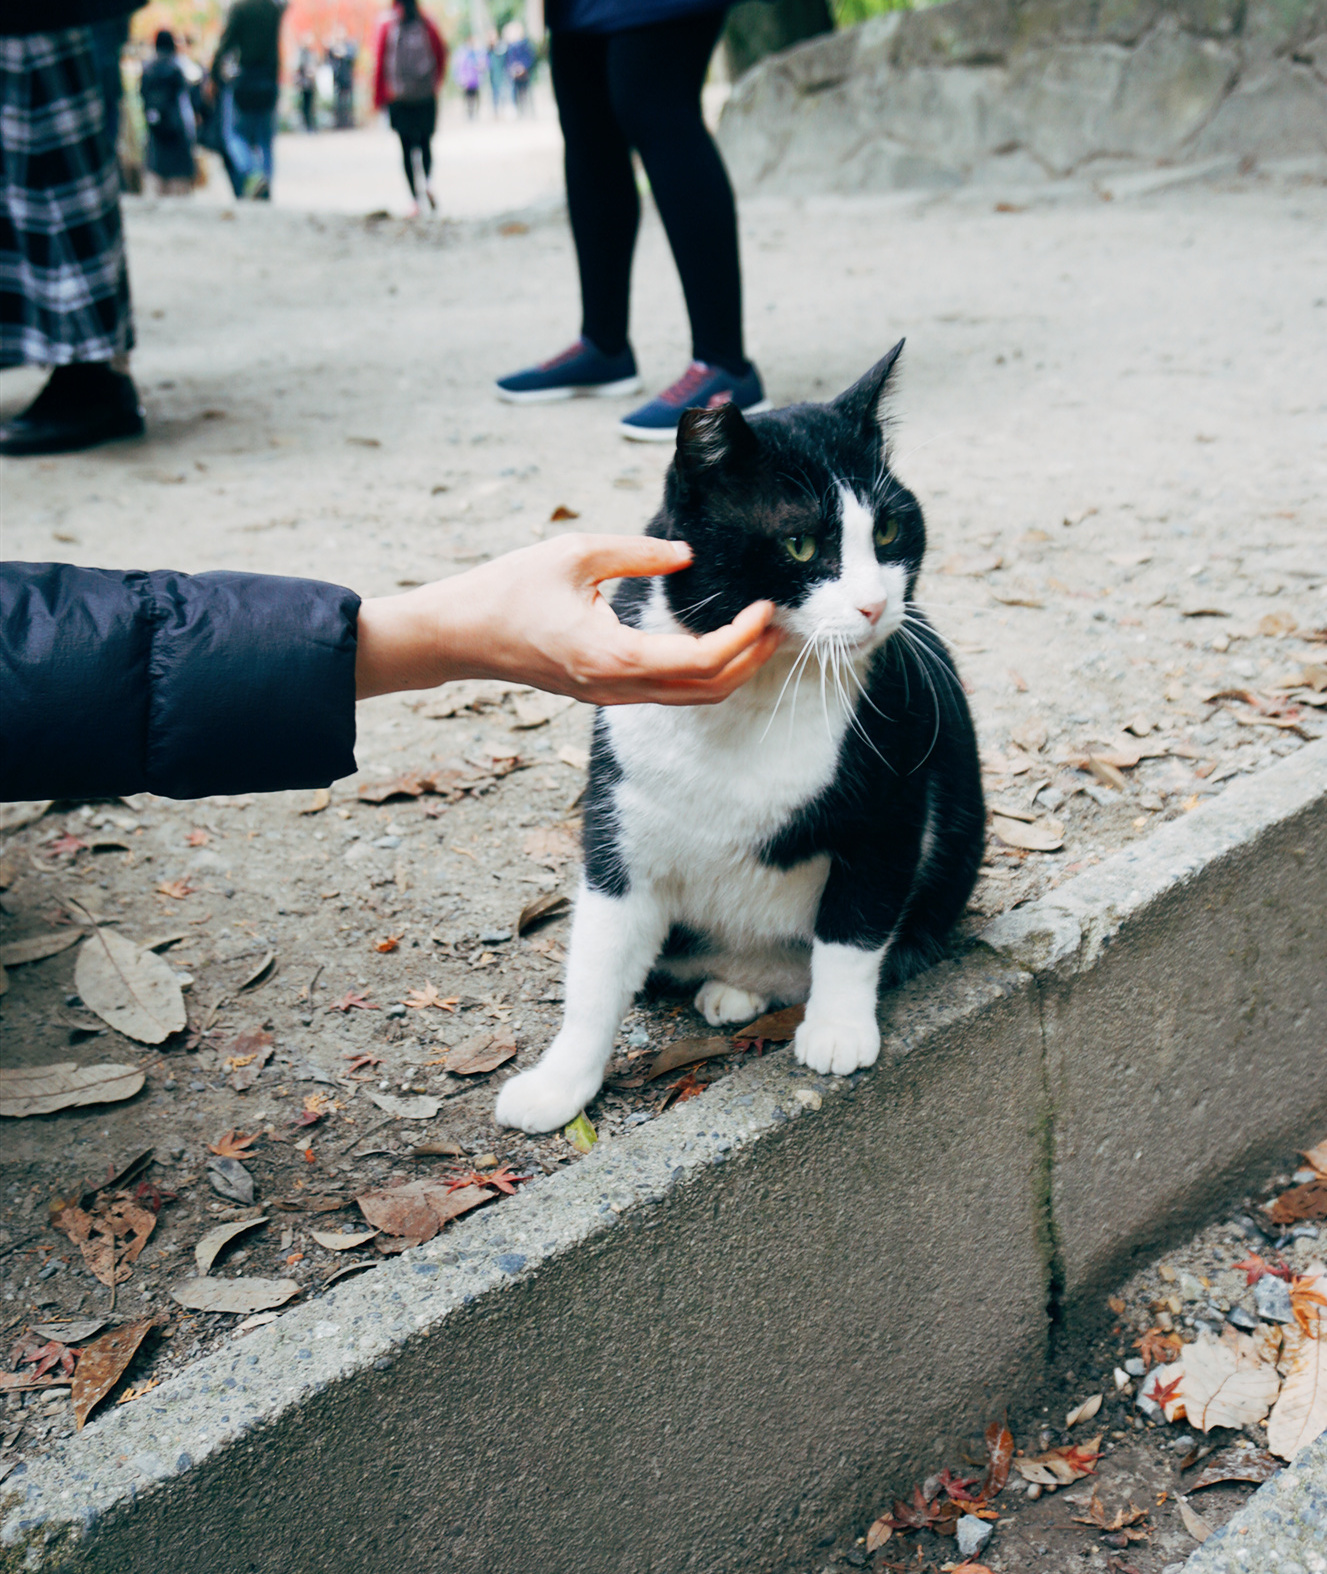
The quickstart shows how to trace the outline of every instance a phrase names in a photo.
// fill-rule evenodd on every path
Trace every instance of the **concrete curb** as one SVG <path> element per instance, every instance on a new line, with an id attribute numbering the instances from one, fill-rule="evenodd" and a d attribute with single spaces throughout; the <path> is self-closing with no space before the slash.
<path id="1" fill-rule="evenodd" d="M 857 1522 L 947 1449 L 951 1428 L 1029 1390 L 1042 1372 L 1055 1319 L 1082 1317 L 1118 1266 L 1221 1206 L 1247 1165 L 1305 1140 L 1326 1108 L 1327 964 L 1320 895 L 1327 886 L 1327 740 L 1307 747 L 986 930 L 987 943 L 884 999 L 881 1064 L 849 1079 L 815 1078 L 780 1052 L 745 1067 L 704 1094 L 366 1276 L 345 1282 L 92 1425 L 0 1487 L 0 1570 L 165 1571 L 203 1557 L 210 1574 L 541 1568 L 546 1574 L 782 1568 L 808 1558 L 824 1525 Z"/>
<path id="2" fill-rule="evenodd" d="M 1327 1433 L 1300 1453 L 1288 1467 L 1257 1490 L 1247 1503 L 1183 1564 L 1183 1574 L 1252 1574 L 1264 1570 L 1286 1574 L 1299 1569 L 1305 1574 L 1327 1574 Z"/>

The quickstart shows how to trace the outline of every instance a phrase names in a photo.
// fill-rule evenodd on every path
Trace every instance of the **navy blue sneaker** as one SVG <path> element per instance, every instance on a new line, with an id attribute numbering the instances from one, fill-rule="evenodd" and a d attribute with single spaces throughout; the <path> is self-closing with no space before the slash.
<path id="1" fill-rule="evenodd" d="M 640 441 L 673 441 L 682 412 L 689 408 L 713 408 L 731 401 L 744 413 L 751 414 L 771 409 L 758 373 L 752 365 L 744 376 L 737 377 L 721 368 L 694 360 L 675 383 L 619 423 L 619 431 L 627 438 Z"/>
<path id="2" fill-rule="evenodd" d="M 498 380 L 495 388 L 499 398 L 510 403 L 534 403 L 589 396 L 609 397 L 639 392 L 641 382 L 630 346 L 612 357 L 603 354 L 588 340 L 580 338 L 570 347 L 549 360 Z"/>

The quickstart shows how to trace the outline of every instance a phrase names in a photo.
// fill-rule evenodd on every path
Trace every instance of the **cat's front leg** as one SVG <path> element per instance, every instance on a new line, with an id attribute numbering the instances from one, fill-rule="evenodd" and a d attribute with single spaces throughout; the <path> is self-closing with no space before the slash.
<path id="1" fill-rule="evenodd" d="M 886 947 L 868 948 L 816 940 L 813 945 L 811 965 L 811 989 L 803 1022 L 797 1028 L 794 1043 L 794 1057 L 814 1071 L 843 1075 L 876 1062 L 881 1041 L 876 1013 L 879 974 Z"/>
<path id="2" fill-rule="evenodd" d="M 534 1133 L 552 1131 L 573 1119 L 598 1093 L 619 1025 L 636 991 L 642 986 L 668 932 L 669 920 L 661 902 L 646 888 L 614 897 L 582 885 L 576 904 L 566 972 L 566 1006 L 562 1028 L 535 1067 L 506 1081 L 496 1101 L 496 1122 Z"/>

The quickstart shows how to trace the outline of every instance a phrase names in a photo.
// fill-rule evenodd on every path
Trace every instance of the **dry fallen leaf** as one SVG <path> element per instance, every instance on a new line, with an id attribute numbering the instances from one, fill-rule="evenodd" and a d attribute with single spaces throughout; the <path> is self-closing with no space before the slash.
<path id="1" fill-rule="evenodd" d="M 550 892 L 535 898 L 523 908 L 516 922 L 515 931 L 518 937 L 568 913 L 571 908 L 571 900 L 564 893 Z"/>
<path id="2" fill-rule="evenodd" d="M 192 1310 L 247 1314 L 281 1305 L 300 1293 L 301 1287 L 297 1281 L 286 1279 L 216 1279 L 205 1277 L 186 1281 L 171 1288 L 170 1294 L 180 1304 Z"/>
<path id="3" fill-rule="evenodd" d="M 207 1276 L 217 1257 L 226 1246 L 239 1235 L 268 1222 L 265 1215 L 251 1219 L 237 1221 L 219 1226 L 206 1233 L 195 1245 L 195 1258 L 200 1275 Z"/>
<path id="4" fill-rule="evenodd" d="M 54 800 L 37 800 L 33 801 L 13 801 L 0 804 L 0 834 L 8 834 L 42 818 L 52 806 Z"/>
<path id="5" fill-rule="evenodd" d="M 330 805 L 331 797 L 329 789 L 325 788 L 314 789 L 313 797 L 308 803 L 299 807 L 296 812 L 301 815 L 310 815 L 320 813 Z"/>
<path id="6" fill-rule="evenodd" d="M 1014 1454 L 1014 1436 L 1006 1423 L 991 1422 L 986 1428 L 985 1439 L 988 1461 L 987 1471 L 979 1490 L 979 1496 L 988 1501 L 999 1495 L 1006 1485 Z"/>
<path id="7" fill-rule="evenodd" d="M 1179 1363 L 1183 1373 L 1179 1392 L 1187 1420 L 1205 1432 L 1214 1427 L 1238 1428 L 1262 1420 L 1276 1399 L 1279 1383 L 1275 1369 L 1261 1361 L 1253 1339 L 1229 1326 L 1219 1339 L 1202 1332 L 1196 1341 L 1183 1347 Z"/>
<path id="8" fill-rule="evenodd" d="M 29 936 L 0 946 L 0 966 L 10 968 L 41 960 L 61 952 L 78 942 L 86 932 L 80 928 L 72 928 L 41 935 Z"/>
<path id="9" fill-rule="evenodd" d="M 66 1108 L 121 1101 L 137 1094 L 144 1084 L 145 1074 L 135 1066 L 120 1064 L 102 1064 L 79 1068 L 75 1062 L 61 1062 L 52 1065 L 28 1068 L 16 1067 L 0 1069 L 0 1116 L 14 1118 L 51 1113 Z"/>
<path id="10" fill-rule="evenodd" d="M 254 1183 L 252 1175 L 237 1159 L 226 1156 L 219 1156 L 208 1160 L 207 1177 L 209 1183 L 218 1194 L 244 1206 L 251 1206 L 254 1200 Z"/>
<path id="11" fill-rule="evenodd" d="M 441 1107 L 441 1100 L 427 1095 L 403 1097 L 370 1091 L 369 1096 L 372 1102 L 386 1113 L 398 1118 L 413 1120 L 428 1120 L 433 1118 Z"/>
<path id="12" fill-rule="evenodd" d="M 81 1430 L 92 1410 L 112 1389 L 124 1373 L 153 1323 L 153 1319 L 144 1319 L 110 1331 L 82 1349 L 73 1378 L 71 1392 L 77 1429 Z"/>
<path id="13" fill-rule="evenodd" d="M 225 1068 L 231 1072 L 229 1079 L 230 1086 L 237 1092 L 245 1091 L 254 1085 L 263 1067 L 271 1057 L 274 1047 L 273 1035 L 265 1029 L 254 1029 L 238 1035 L 225 1053 Z"/>
<path id="14" fill-rule="evenodd" d="M 560 504 L 554 508 L 549 517 L 549 522 L 560 522 L 575 519 L 580 517 L 579 513 L 564 505 Z"/>
<path id="15" fill-rule="evenodd" d="M 486 1188 L 473 1185 L 451 1190 L 445 1181 L 429 1178 L 368 1193 L 355 1200 L 368 1222 L 388 1235 L 405 1238 L 416 1244 L 431 1239 L 442 1225 L 493 1198 L 494 1193 Z"/>
<path id="16" fill-rule="evenodd" d="M 1319 1292 L 1327 1286 L 1327 1270 L 1316 1262 L 1305 1275 L 1295 1278 L 1300 1300 L 1296 1322 L 1284 1328 L 1284 1344 L 1279 1364 L 1286 1380 L 1269 1419 L 1267 1439 L 1269 1450 L 1288 1461 L 1327 1429 L 1327 1319 Z"/>
<path id="17" fill-rule="evenodd" d="M 216 1155 L 229 1158 L 243 1156 L 248 1148 L 258 1140 L 258 1134 L 246 1135 L 236 1130 L 230 1130 L 220 1136 L 210 1147 L 210 1151 Z"/>
<path id="18" fill-rule="evenodd" d="M 427 981 L 423 989 L 411 991 L 407 993 L 404 1003 L 409 1008 L 419 1010 L 430 1008 L 435 1008 L 454 1013 L 459 1001 L 459 997 L 442 997 L 431 981 Z"/>
<path id="19" fill-rule="evenodd" d="M 1097 1393 L 1081 1403 L 1067 1414 L 1065 1423 L 1066 1429 L 1070 1429 L 1081 1421 L 1090 1419 L 1096 1415 L 1100 1409 L 1104 1398 L 1103 1393 Z"/>
<path id="20" fill-rule="evenodd" d="M 1081 1444 L 1055 1448 L 1038 1455 L 1015 1459 L 1014 1467 L 1025 1480 L 1042 1485 L 1066 1485 L 1095 1472 L 1102 1434 Z"/>
<path id="21" fill-rule="evenodd" d="M 276 959 L 276 950 L 269 950 L 237 986 L 237 993 L 246 991 L 265 981 L 270 976 L 270 972 Z"/>
<path id="22" fill-rule="evenodd" d="M 75 988 L 88 1008 L 122 1034 L 148 1044 L 158 1044 L 187 1025 L 187 1017 L 181 986 L 170 966 L 159 956 L 108 930 L 97 928 L 81 947 L 75 966 Z"/>
<path id="23" fill-rule="evenodd" d="M 805 1006 L 799 1004 L 766 1014 L 732 1033 L 733 1041 L 754 1041 L 761 1040 L 771 1043 L 782 1043 L 791 1040 L 805 1016 Z"/>
<path id="24" fill-rule="evenodd" d="M 1301 1154 L 1307 1165 L 1315 1171 L 1320 1178 L 1327 1179 L 1327 1139 Z"/>
<path id="25" fill-rule="evenodd" d="M 876 1520 L 868 1529 L 865 1545 L 866 1553 L 870 1555 L 888 1542 L 893 1532 L 892 1517 L 887 1514 Z"/>
<path id="26" fill-rule="evenodd" d="M 1029 825 L 998 815 L 992 816 L 992 829 L 999 840 L 1008 846 L 1024 850 L 1049 852 L 1059 850 L 1063 845 L 1064 826 L 1059 820 L 1049 817 Z"/>
<path id="27" fill-rule="evenodd" d="M 1327 1220 L 1327 1179 L 1315 1179 L 1307 1183 L 1284 1191 L 1266 1210 L 1270 1219 L 1276 1224 L 1287 1225 L 1309 1220 Z"/>
<path id="28" fill-rule="evenodd" d="M 363 1245 L 374 1239 L 379 1233 L 377 1229 L 354 1233 L 344 1233 L 327 1231 L 311 1230 L 310 1235 L 319 1244 L 328 1249 L 336 1251 L 346 1251 Z"/>
<path id="29" fill-rule="evenodd" d="M 389 934 L 382 939 L 374 943 L 374 950 L 380 953 L 387 954 L 397 950 L 404 933 Z"/>
<path id="30" fill-rule="evenodd" d="M 654 1058 L 645 1074 L 645 1081 L 651 1081 L 671 1071 L 709 1059 L 734 1053 L 734 1047 L 731 1039 L 724 1037 L 693 1038 L 678 1039 L 664 1047 Z"/>
<path id="31" fill-rule="evenodd" d="M 509 1034 L 500 1031 L 481 1035 L 448 1052 L 445 1069 L 448 1073 L 467 1076 L 488 1073 L 515 1056 L 516 1044 Z"/>
<path id="32" fill-rule="evenodd" d="M 1208 1463 L 1187 1486 L 1190 1494 L 1208 1486 L 1230 1481 L 1265 1482 L 1282 1469 L 1282 1462 L 1267 1450 L 1252 1448 L 1241 1448 Z"/>
<path id="33" fill-rule="evenodd" d="M 1185 1528 L 1200 1543 L 1205 1542 L 1212 1533 L 1212 1526 L 1190 1507 L 1185 1498 L 1181 1496 L 1176 1499 Z"/>

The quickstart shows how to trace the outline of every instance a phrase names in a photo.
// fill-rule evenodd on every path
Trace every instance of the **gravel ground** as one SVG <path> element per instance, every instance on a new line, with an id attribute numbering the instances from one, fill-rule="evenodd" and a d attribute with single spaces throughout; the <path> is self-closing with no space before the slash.
<path id="1" fill-rule="evenodd" d="M 995 1574 L 1072 1574 L 1083 1569 L 1109 1574 L 1176 1574 L 1199 1543 L 1183 1518 L 1178 1499 L 1184 1496 L 1211 1532 L 1221 1527 L 1253 1496 L 1257 1486 L 1241 1481 L 1192 1488 L 1203 1467 L 1238 1458 L 1243 1450 L 1266 1451 L 1266 1423 L 1202 1433 L 1189 1423 L 1147 1419 L 1136 1403 L 1147 1366 L 1136 1343 L 1149 1329 L 1172 1333 L 1189 1344 L 1203 1326 L 1218 1332 L 1232 1312 L 1242 1328 L 1261 1324 L 1254 1292 L 1233 1265 L 1256 1252 L 1270 1264 L 1302 1273 L 1325 1255 L 1321 1225 L 1299 1225 L 1294 1236 L 1269 1224 L 1259 1205 L 1292 1185 L 1295 1156 L 1286 1155 L 1287 1166 L 1244 1200 L 1244 1208 L 1144 1266 L 1109 1296 L 1110 1327 L 1098 1338 L 1062 1348 L 1049 1381 L 1033 1403 L 1008 1418 L 1021 1456 L 1102 1437 L 1099 1465 L 1093 1474 L 1065 1488 L 1031 1488 L 1014 1472 L 996 1504 L 1001 1514 L 979 1559 Z M 827 1534 L 825 1555 L 806 1574 L 859 1567 L 883 1574 L 905 1570 L 929 1574 L 961 1562 L 954 1539 L 925 1531 L 895 1536 L 868 1558 L 863 1525 L 850 1536 Z M 1146 1534 L 1122 1548 L 1115 1533 L 1082 1523 L 1095 1493 L 1110 1523 L 1120 1510 L 1146 1509 L 1134 1528 Z M 980 1477 L 987 1460 L 978 1426 L 961 1458 L 935 1462 L 964 1478 Z M 1063 1424 L 1075 1407 L 1096 1393 L 1104 1397 L 1099 1412 L 1069 1428 Z M 1262 1564 L 1239 1565 L 1261 1574 Z M 1115 1372 L 1130 1379 L 1122 1389 Z"/>
<path id="2" fill-rule="evenodd" d="M 997 195 L 747 205 L 744 222 L 751 345 L 777 401 L 823 397 L 843 387 L 904 331 L 911 341 L 898 399 L 898 469 L 926 505 L 932 541 L 922 598 L 958 651 L 1004 836 L 1063 842 L 1043 853 L 993 840 L 964 934 L 1323 731 L 1323 363 L 1325 189 L 1250 180 L 1107 205 L 1087 193 L 1023 213 L 992 212 Z M 118 1301 L 120 1312 L 160 1308 L 166 1332 L 143 1361 L 165 1368 L 226 1337 L 236 1318 L 181 1316 L 166 1292 L 190 1271 L 195 1240 L 230 1207 L 206 1185 L 207 1147 L 228 1129 L 262 1133 L 248 1161 L 269 1219 L 217 1271 L 319 1279 L 345 1260 L 311 1241 L 311 1226 L 352 1227 L 366 1185 L 490 1158 L 526 1171 L 575 1160 L 568 1142 L 496 1131 L 490 1118 L 497 1082 L 538 1055 L 556 1028 L 565 920 L 508 940 L 531 898 L 573 889 L 587 713 L 490 691 L 457 712 L 446 696 L 383 698 L 360 708 L 359 772 L 311 814 L 311 795 L 56 806 L 6 845 L 2 941 L 47 934 L 89 910 L 162 951 L 186 978 L 192 1031 L 149 1051 L 99 1024 L 76 1000 L 73 950 L 10 970 L 4 1064 L 131 1062 L 146 1070 L 146 1089 L 129 1103 L 8 1123 L 0 1174 L 0 1312 L 8 1337 L 42 1317 L 106 1312 L 108 1295 L 46 1218 L 49 1200 L 153 1147 L 157 1188 L 175 1193 Z M 575 510 L 575 529 L 637 531 L 653 511 L 667 454 L 622 444 L 599 402 L 514 410 L 489 400 L 491 376 L 556 347 L 575 328 L 574 281 L 565 226 L 550 217 L 441 225 L 126 203 L 142 343 L 135 362 L 150 412 L 148 440 L 61 460 L 7 464 L 6 550 L 29 560 L 313 573 L 373 594 L 443 575 L 552 531 L 555 508 Z M 637 266 L 637 352 L 654 387 L 685 360 L 680 304 L 657 224 L 646 223 Z M 642 1053 L 704 1028 L 683 1003 L 643 1003 L 624 1026 L 617 1080 L 637 1082 Z M 362 802 L 358 788 L 450 760 L 484 779 L 477 794 Z M 491 1075 L 457 1079 L 439 1066 L 446 1048 L 494 1031 L 514 1038 L 518 1055 Z M 651 1114 L 668 1095 L 669 1079 L 610 1090 L 589 1112 L 603 1136 Z M 230 1087 L 225 1062 L 239 1033 L 266 1026 L 275 1057 L 247 1093 Z M 420 1088 L 443 1101 L 433 1122 L 387 1121 L 368 1095 Z M 0 378 L 0 404 L 12 410 L 36 385 L 28 371 Z M 451 1009 L 403 1004 L 430 982 Z M 419 1139 L 461 1149 L 452 1157 L 411 1157 Z M 291 1123 L 312 1096 L 326 1111 L 312 1128 Z M 379 1010 L 332 1009 L 354 990 Z"/>

